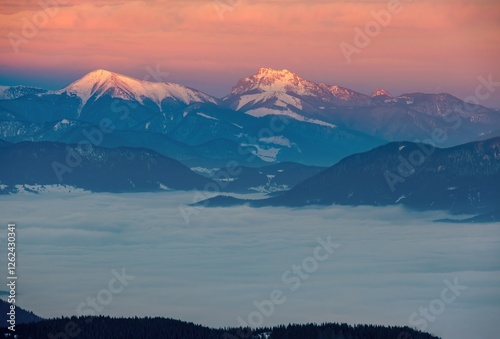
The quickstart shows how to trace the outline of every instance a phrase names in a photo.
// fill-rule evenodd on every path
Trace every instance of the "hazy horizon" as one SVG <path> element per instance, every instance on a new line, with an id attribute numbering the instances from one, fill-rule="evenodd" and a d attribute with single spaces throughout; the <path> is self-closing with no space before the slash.
<path id="1" fill-rule="evenodd" d="M 234 81 L 234 82 L 229 88 L 223 87 L 218 90 L 214 90 L 210 83 L 210 79 L 193 79 L 188 82 L 190 83 L 183 83 L 182 81 L 174 82 L 203 92 L 217 98 L 221 99 L 228 95 L 239 80 L 254 75 L 258 70 L 257 68 L 254 72 L 244 75 Z M 36 81 L 34 82 L 26 79 L 26 83 L 12 82 L 7 81 L 7 84 L 0 84 L 0 86 L 31 86 L 53 91 L 62 89 L 81 78 L 87 74 L 96 70 L 89 70 L 89 71 L 77 76 L 65 83 L 59 83 L 58 85 L 50 84 L 45 86 Z M 362 91 L 354 85 L 348 88 L 363 94 L 370 95 L 376 90 L 381 89 L 387 90 L 387 88 L 378 87 L 370 90 Z M 409 93 L 417 93 L 420 91 L 410 89 L 407 91 L 394 91 L 388 90 L 389 93 L 395 97 Z M 440 89 L 433 92 L 428 92 L 422 91 L 422 93 L 436 94 L 447 93 L 467 102 L 467 98 L 457 96 L 456 94 L 444 91 Z M 487 104 L 488 100 L 483 101 L 485 102 L 480 102 L 481 106 L 489 107 L 493 109 L 500 109 L 500 100 L 497 105 L 495 103 L 491 106 Z M 146 78 L 148 81 L 159 82 L 147 76 L 149 73 L 146 71 L 142 79 Z M 105 70 L 134 78 L 133 76 L 108 69 Z M 325 83 L 328 85 L 338 85 L 342 87 L 347 87 L 343 85 L 335 83 Z M 305 78 L 307 80 L 318 83 L 322 83 L 319 81 L 315 81 L 311 79 Z M 172 82 L 167 78 L 160 82 Z M 291 70 L 288 71 L 295 73 Z M 141 80 L 141 78 L 136 79 Z"/>

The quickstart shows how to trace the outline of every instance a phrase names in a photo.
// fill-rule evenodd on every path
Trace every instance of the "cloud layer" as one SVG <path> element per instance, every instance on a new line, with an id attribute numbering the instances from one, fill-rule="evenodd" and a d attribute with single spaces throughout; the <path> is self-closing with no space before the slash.
<path id="1" fill-rule="evenodd" d="M 136 278 L 103 309 L 101 313 L 118 316 L 155 315 L 177 318 L 213 326 L 237 325 L 237 316 L 246 319 L 256 309 L 253 303 L 268 299 L 272 290 L 279 289 L 285 293 L 286 302 L 276 306 L 272 316 L 265 317 L 264 325 L 294 322 L 341 322 L 409 325 L 409 316 L 440 296 L 446 278 L 469 287 L 428 326 L 427 330 L 445 338 L 493 337 L 500 329 L 494 318 L 500 310 L 500 236 L 498 224 L 468 225 L 435 224 L 430 221 L 447 216 L 441 212 L 416 213 L 396 207 L 339 207 L 289 210 L 282 208 L 251 209 L 247 207 L 205 209 L 186 226 L 177 206 L 192 201 L 192 193 L 127 194 L 120 195 L 44 193 L 0 197 L 0 210 L 4 223 L 16 221 L 18 231 L 18 304 L 46 317 L 75 314 L 77 306 L 107 287 L 112 275 L 110 270 L 124 268 Z M 312 255 L 318 238 L 326 239 L 328 235 L 341 246 L 326 260 L 318 263 L 318 267 L 293 291 L 281 276 Z M 6 250 L 2 245 L 0 255 L 5 258 Z M 5 267 L 1 266 L 0 274 L 6 276 Z M 1 234 L 1 243 L 5 244 L 5 233 Z"/>

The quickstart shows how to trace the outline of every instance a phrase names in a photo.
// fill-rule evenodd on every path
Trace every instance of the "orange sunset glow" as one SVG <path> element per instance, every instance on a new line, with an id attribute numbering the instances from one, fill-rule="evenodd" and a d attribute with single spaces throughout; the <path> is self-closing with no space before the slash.
<path id="1" fill-rule="evenodd" d="M 308 339 L 476 339 L 500 337 L 500 17 L 500 0 L 0 0 L 0 217 L 0 275 L 5 280 L 0 290 L 0 338 L 29 339 L 33 338 Z"/>
<path id="2" fill-rule="evenodd" d="M 94 69 L 107 69 L 140 78 L 144 77 L 146 67 L 159 67 L 170 75 L 167 80 L 198 88 L 217 97 L 225 96 L 239 78 L 252 74 L 261 67 L 291 70 L 312 81 L 341 85 L 369 93 L 380 86 L 396 94 L 419 91 L 430 93 L 449 92 L 463 99 L 474 92 L 479 77 L 491 75 L 494 80 L 500 80 L 500 2 L 496 0 L 351 1 L 297 0 L 189 0 L 155 0 L 133 1 L 111 0 L 79 1 L 75 0 L 3 0 L 0 4 L 0 85 L 26 84 L 55 89 L 62 88 L 74 79 Z M 483 104 L 500 107 L 500 91 L 495 91 Z M 368 35 L 356 38 L 360 31 Z"/>

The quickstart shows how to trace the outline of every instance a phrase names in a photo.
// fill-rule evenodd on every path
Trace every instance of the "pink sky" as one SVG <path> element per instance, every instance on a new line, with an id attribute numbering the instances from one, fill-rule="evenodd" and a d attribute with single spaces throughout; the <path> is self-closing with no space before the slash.
<path id="1" fill-rule="evenodd" d="M 10 85 L 23 83 L 54 88 L 60 88 L 91 70 L 101 68 L 141 78 L 147 74 L 145 68 L 158 66 L 170 75 L 164 80 L 192 86 L 217 96 L 225 95 L 239 78 L 255 73 L 259 67 L 286 68 L 312 81 L 340 85 L 368 93 L 381 86 L 394 94 L 416 91 L 433 93 L 448 92 L 462 98 L 472 95 L 479 82 L 477 77 L 492 74 L 493 79 L 500 81 L 500 1 L 496 0 L 401 0 L 398 13 L 390 14 L 390 23 L 373 34 L 368 43 L 351 56 L 349 63 L 339 47 L 343 42 L 354 46 L 355 27 L 365 31 L 365 26 L 374 19 L 371 12 L 387 11 L 390 1 L 262 0 L 150 0 L 138 1 L 104 0 L 85 1 L 69 0 L 40 0 L 46 3 L 60 3 L 51 13 L 44 12 L 38 0 L 1 0 L 0 8 L 0 84 Z M 500 85 L 482 104 L 500 107 Z M 36 32 L 23 32 L 23 27 L 35 22 Z M 22 37 L 15 52 L 11 41 L 19 42 Z"/>

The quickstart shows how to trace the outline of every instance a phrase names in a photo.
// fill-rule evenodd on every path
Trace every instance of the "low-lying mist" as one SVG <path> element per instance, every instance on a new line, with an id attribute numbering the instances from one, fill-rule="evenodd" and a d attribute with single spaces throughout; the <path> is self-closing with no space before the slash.
<path id="1" fill-rule="evenodd" d="M 118 316 L 164 316 L 211 326 L 235 326 L 244 323 L 264 326 L 295 322 L 337 322 L 406 325 L 424 330 L 445 338 L 495 338 L 500 329 L 500 224 L 448 224 L 431 221 L 449 216 L 444 212 L 413 212 L 400 207 L 338 207 L 297 209 L 277 208 L 203 208 L 186 223 L 178 207 L 193 201 L 193 192 L 145 194 L 117 194 L 63 193 L 22 194 L 0 197 L 0 210 L 5 230 L 8 222 L 17 222 L 18 305 L 45 317 L 91 313 Z M 1 257 L 6 258 L 6 230 L 1 235 Z M 1 265 L 0 275 L 7 276 L 5 265 Z"/>

